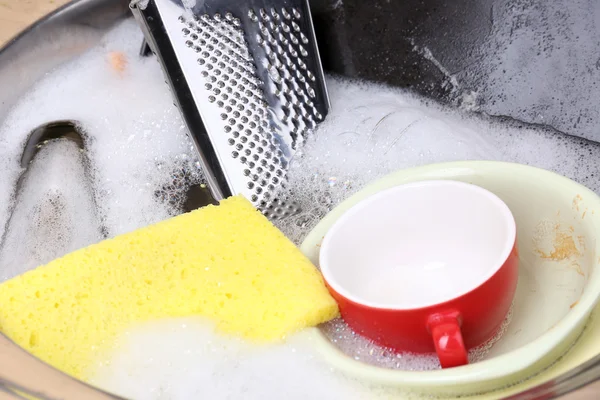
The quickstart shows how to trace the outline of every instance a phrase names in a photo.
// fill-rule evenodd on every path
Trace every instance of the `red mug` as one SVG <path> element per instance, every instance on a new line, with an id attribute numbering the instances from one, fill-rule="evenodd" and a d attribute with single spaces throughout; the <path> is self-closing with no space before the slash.
<path id="1" fill-rule="evenodd" d="M 443 180 L 410 183 L 382 191 L 355 205 L 339 218 L 325 236 L 320 249 L 320 268 L 329 291 L 338 303 L 342 317 L 354 331 L 381 345 L 400 352 L 425 353 L 436 352 L 443 369 L 468 364 L 467 351 L 488 341 L 498 332 L 511 306 L 518 280 L 518 258 L 515 220 L 508 206 L 494 194 L 478 186 L 458 181 Z"/>

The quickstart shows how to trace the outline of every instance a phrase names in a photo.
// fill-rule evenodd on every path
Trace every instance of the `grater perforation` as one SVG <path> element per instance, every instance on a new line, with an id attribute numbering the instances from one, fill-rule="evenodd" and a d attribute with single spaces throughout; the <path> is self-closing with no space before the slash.
<path id="1" fill-rule="evenodd" d="M 208 0 L 188 11 L 177 0 L 150 0 L 143 9 L 136 3 L 132 8 L 149 44 L 161 62 L 176 101 L 199 150 L 209 185 L 219 199 L 231 194 L 242 194 L 271 219 L 283 218 L 299 211 L 296 205 L 281 196 L 286 187 L 286 172 L 293 156 L 306 137 L 327 114 L 329 103 L 314 36 L 307 0 L 285 0 L 276 5 L 264 1 Z"/>

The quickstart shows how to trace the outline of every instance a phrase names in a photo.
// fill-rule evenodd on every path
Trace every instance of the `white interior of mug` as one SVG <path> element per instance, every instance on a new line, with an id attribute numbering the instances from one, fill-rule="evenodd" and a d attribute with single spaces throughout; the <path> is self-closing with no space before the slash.
<path id="1" fill-rule="evenodd" d="M 506 261 L 515 242 L 516 230 L 514 219 L 508 206 L 494 194 L 478 186 L 456 181 L 427 181 L 398 186 L 384 191 L 361 202 L 346 212 L 328 232 L 322 244 L 320 256 L 320 266 L 325 279 L 336 292 L 357 303 L 379 308 L 412 309 L 439 304 L 460 296 L 476 288 L 490 278 Z"/>

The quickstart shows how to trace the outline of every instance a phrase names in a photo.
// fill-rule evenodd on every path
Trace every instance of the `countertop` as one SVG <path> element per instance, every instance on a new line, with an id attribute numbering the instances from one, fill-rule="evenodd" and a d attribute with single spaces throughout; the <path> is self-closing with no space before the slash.
<path id="1" fill-rule="evenodd" d="M 69 0 L 0 0 L 0 46 L 37 19 L 57 8 L 69 2 Z M 600 381 L 589 386 L 572 394 L 563 397 L 562 400 L 569 400 L 600 399 Z"/>
<path id="2" fill-rule="evenodd" d="M 0 46 L 37 19 L 59 7 L 67 3 L 70 0 L 0 0 Z"/>

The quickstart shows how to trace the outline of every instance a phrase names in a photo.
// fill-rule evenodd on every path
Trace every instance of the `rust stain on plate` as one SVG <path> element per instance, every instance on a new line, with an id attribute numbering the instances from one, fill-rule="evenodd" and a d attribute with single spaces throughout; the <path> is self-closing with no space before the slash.
<path id="1" fill-rule="evenodd" d="M 588 207 L 584 207 L 582 203 L 583 199 L 581 195 L 577 194 L 573 199 L 572 204 L 572 209 L 577 211 L 578 212 L 582 210 L 581 219 L 584 219 L 589 209 Z M 593 209 L 592 211 L 592 215 L 595 213 Z"/>
<path id="2" fill-rule="evenodd" d="M 579 263 L 579 259 L 585 250 L 585 238 L 582 236 L 574 236 L 574 229 L 572 225 L 565 229 L 558 223 L 553 223 L 549 221 L 543 221 L 536 227 L 536 231 L 534 235 L 534 251 L 543 259 L 559 262 L 568 262 L 575 270 L 580 275 L 585 276 L 585 275 Z"/>
<path id="3" fill-rule="evenodd" d="M 572 309 L 578 304 L 579 300 L 576 301 L 570 305 L 570 309 Z"/>
<path id="4" fill-rule="evenodd" d="M 583 200 L 581 195 L 577 194 L 573 199 L 572 203 L 572 207 L 578 211 L 579 211 L 579 205 L 582 200 Z"/>
<path id="5" fill-rule="evenodd" d="M 322 243 L 325 237 L 326 236 L 322 236 L 322 237 L 319 243 L 316 244 L 316 247 L 319 248 L 322 246 Z"/>

